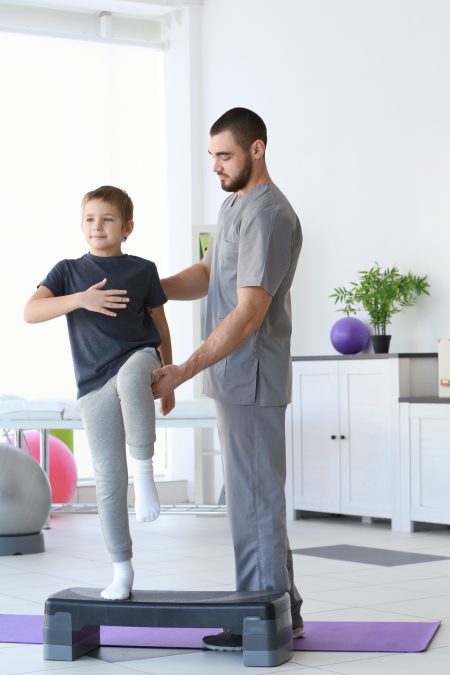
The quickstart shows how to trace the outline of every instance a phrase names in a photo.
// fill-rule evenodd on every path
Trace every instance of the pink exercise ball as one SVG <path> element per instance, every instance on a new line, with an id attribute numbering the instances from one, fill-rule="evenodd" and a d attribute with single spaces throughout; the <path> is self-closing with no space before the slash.
<path id="1" fill-rule="evenodd" d="M 77 487 L 77 467 L 73 455 L 65 443 L 56 437 L 49 435 L 50 475 L 49 477 L 52 495 L 52 503 L 69 503 Z M 33 458 L 40 463 L 40 434 L 36 431 L 27 431 L 25 435 L 28 447 Z"/>

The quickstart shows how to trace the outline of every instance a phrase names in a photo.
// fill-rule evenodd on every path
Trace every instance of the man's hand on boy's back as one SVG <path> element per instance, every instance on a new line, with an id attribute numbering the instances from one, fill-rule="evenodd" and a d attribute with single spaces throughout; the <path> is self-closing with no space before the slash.
<path id="1" fill-rule="evenodd" d="M 114 317 L 118 315 L 114 310 L 123 309 L 127 307 L 129 299 L 126 295 L 127 291 L 115 289 L 102 290 L 108 280 L 105 277 L 103 280 L 93 285 L 81 294 L 82 300 L 82 308 L 87 310 L 104 314 L 108 316 Z"/>

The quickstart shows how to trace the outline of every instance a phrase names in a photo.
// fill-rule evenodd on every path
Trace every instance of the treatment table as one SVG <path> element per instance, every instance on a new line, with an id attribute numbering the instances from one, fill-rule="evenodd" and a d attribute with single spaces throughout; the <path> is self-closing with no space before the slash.
<path id="1" fill-rule="evenodd" d="M 37 430 L 40 434 L 41 448 L 40 463 L 45 473 L 49 476 L 49 429 L 60 429 L 83 430 L 83 425 L 74 400 L 29 400 L 18 396 L 6 395 L 0 395 L 0 428 L 4 429 L 6 434 L 10 431 L 14 431 L 16 439 L 16 445 L 24 447 L 24 430 Z M 213 428 L 217 426 L 216 412 L 214 402 L 208 398 L 177 401 L 175 408 L 168 415 L 164 416 L 159 412 L 159 404 L 155 405 L 156 426 L 164 428 L 193 428 L 200 431 L 206 428 Z M 202 472 L 203 446 L 199 441 L 196 445 L 195 468 L 195 478 L 196 486 L 203 485 Z M 196 494 L 198 504 L 185 506 L 191 511 L 195 509 L 202 510 L 202 489 L 199 487 Z"/>

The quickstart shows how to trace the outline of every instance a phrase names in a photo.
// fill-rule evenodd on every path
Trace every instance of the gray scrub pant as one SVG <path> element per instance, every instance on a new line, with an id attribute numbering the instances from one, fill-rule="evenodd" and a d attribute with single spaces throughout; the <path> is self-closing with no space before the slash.
<path id="1" fill-rule="evenodd" d="M 300 611 L 302 600 L 294 582 L 292 554 L 287 535 L 285 489 L 286 469 L 285 418 L 286 406 L 236 405 L 216 401 L 219 435 L 223 459 L 227 508 L 235 554 L 236 590 L 288 591 L 291 599 L 291 610 L 294 628 L 301 625 Z"/>
<path id="2" fill-rule="evenodd" d="M 105 544 L 113 562 L 119 562 L 132 559 L 132 543 L 129 527 L 127 498 L 128 484 L 128 474 L 126 456 L 126 444 L 132 457 L 139 460 L 150 459 L 153 455 L 155 438 L 155 409 L 151 386 L 152 382 L 152 370 L 162 365 L 154 348 L 145 348 L 132 354 L 115 376 L 110 379 L 104 386 L 85 395 L 78 400 L 78 407 L 87 436 L 92 457 L 96 484 L 97 503 Z"/>

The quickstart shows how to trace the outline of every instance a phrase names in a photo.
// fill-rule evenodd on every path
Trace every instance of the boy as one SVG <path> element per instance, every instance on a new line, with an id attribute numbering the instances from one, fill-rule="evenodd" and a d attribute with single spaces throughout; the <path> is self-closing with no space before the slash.
<path id="1" fill-rule="evenodd" d="M 113 563 L 113 582 L 102 591 L 102 597 L 109 599 L 126 599 L 132 590 L 134 575 L 132 564 L 132 544 L 129 528 L 127 502 L 128 474 L 126 460 L 126 443 L 133 459 L 136 516 L 139 521 L 152 521 L 158 517 L 160 509 L 158 496 L 154 482 L 152 461 L 155 436 L 154 402 L 152 392 L 152 369 L 172 363 L 171 342 L 163 305 L 167 300 L 161 286 L 155 264 L 142 258 L 122 253 L 122 244 L 133 231 L 133 203 L 126 192 L 111 186 L 103 186 L 86 194 L 82 202 L 82 230 L 90 251 L 79 259 L 62 260 L 49 272 L 25 306 L 24 319 L 30 323 L 42 322 L 66 314 L 77 387 L 78 405 L 91 450 L 96 482 L 98 510 L 106 545 Z M 174 395 L 161 398 L 161 412 L 166 415 L 175 405 Z"/>

